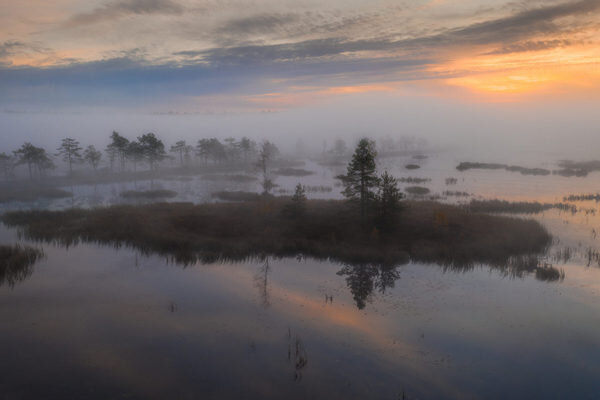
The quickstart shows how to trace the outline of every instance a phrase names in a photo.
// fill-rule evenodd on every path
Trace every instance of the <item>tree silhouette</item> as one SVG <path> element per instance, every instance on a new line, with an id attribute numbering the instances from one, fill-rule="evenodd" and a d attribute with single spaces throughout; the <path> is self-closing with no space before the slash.
<path id="1" fill-rule="evenodd" d="M 396 179 L 386 171 L 381 176 L 379 182 L 379 189 L 376 198 L 377 198 L 379 226 L 384 230 L 389 230 L 394 228 L 397 217 L 401 208 L 400 202 L 404 196 L 398 188 L 398 183 Z"/>
<path id="2" fill-rule="evenodd" d="M 121 172 L 125 169 L 125 165 L 127 154 L 127 147 L 129 143 L 128 139 L 122 136 L 117 132 L 113 131 L 111 138 L 111 143 L 107 146 L 106 150 L 111 160 L 111 166 L 113 158 L 118 158 Z"/>
<path id="3" fill-rule="evenodd" d="M 138 171 L 137 170 L 137 166 L 139 162 L 143 161 L 144 157 L 144 150 L 142 146 L 138 141 L 132 141 L 128 143 L 126 151 L 126 155 L 127 157 L 133 165 L 134 172 Z"/>
<path id="4" fill-rule="evenodd" d="M 175 144 L 170 147 L 170 152 L 174 153 L 178 155 L 180 160 L 180 165 L 182 166 L 184 165 L 185 155 L 188 147 L 185 140 L 180 140 L 182 141 L 177 141 Z"/>
<path id="5" fill-rule="evenodd" d="M 45 170 L 54 168 L 54 165 L 51 159 L 47 154 L 45 149 L 37 147 L 28 142 L 26 142 L 17 150 L 13 152 L 17 160 L 15 164 L 19 165 L 23 164 L 27 165 L 30 179 L 33 179 L 34 173 L 37 169 L 38 176 L 42 176 Z"/>
<path id="6" fill-rule="evenodd" d="M 290 204 L 288 204 L 284 210 L 288 216 L 292 218 L 297 219 L 304 217 L 306 213 L 306 203 L 307 199 L 305 194 L 305 190 L 304 186 L 299 183 L 296 186 L 294 195 L 292 196 Z"/>
<path id="7" fill-rule="evenodd" d="M 15 162 L 14 158 L 12 155 L 4 153 L 0 153 L 0 169 L 6 180 L 7 179 L 8 179 L 12 173 Z"/>
<path id="8" fill-rule="evenodd" d="M 262 174 L 263 178 L 262 183 L 263 189 L 263 193 L 268 194 L 273 187 L 274 186 L 269 173 L 268 168 L 271 161 L 275 156 L 279 152 L 276 146 L 267 140 L 263 142 L 259 150 L 258 159 L 256 164 Z"/>
<path id="9" fill-rule="evenodd" d="M 374 200 L 375 196 L 374 190 L 379 183 L 379 179 L 376 173 L 376 159 L 377 153 L 375 149 L 375 142 L 365 138 L 359 141 L 352 158 L 348 166 L 346 175 L 340 177 L 345 187 L 343 194 L 348 200 L 359 202 L 361 217 L 366 217 L 369 210 L 369 203 Z"/>
<path id="10" fill-rule="evenodd" d="M 210 141 L 206 138 L 198 140 L 196 147 L 196 156 L 200 158 L 204 161 L 204 164 L 207 164 L 208 160 L 209 152 L 209 147 Z"/>
<path id="11" fill-rule="evenodd" d="M 148 133 L 138 137 L 139 144 L 142 146 L 144 156 L 147 161 L 149 165 L 151 170 L 156 169 L 157 163 L 164 159 L 166 154 L 164 145 L 162 141 L 156 137 L 154 133 Z"/>
<path id="12" fill-rule="evenodd" d="M 84 160 L 88 162 L 92 167 L 95 171 L 97 168 L 102 158 L 102 153 L 96 149 L 92 144 L 85 149 L 83 156 Z"/>
<path id="13" fill-rule="evenodd" d="M 337 138 L 334 143 L 334 146 L 332 152 L 337 156 L 343 156 L 347 151 L 347 147 L 345 142 L 343 139 Z"/>
<path id="14" fill-rule="evenodd" d="M 239 147 L 243 155 L 245 161 L 247 162 L 250 157 L 256 152 L 256 142 L 246 137 L 242 137 L 239 143 Z"/>
<path id="15" fill-rule="evenodd" d="M 61 140 L 61 144 L 58 149 L 58 155 L 62 157 L 63 161 L 68 163 L 69 169 L 69 174 L 72 175 L 73 171 L 72 165 L 76 162 L 80 162 L 82 159 L 81 152 L 82 148 L 77 140 L 70 138 L 65 138 Z"/>

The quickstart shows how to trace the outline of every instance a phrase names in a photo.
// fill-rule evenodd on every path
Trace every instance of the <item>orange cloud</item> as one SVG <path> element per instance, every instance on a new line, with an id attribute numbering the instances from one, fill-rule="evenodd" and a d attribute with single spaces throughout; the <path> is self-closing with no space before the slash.
<path id="1" fill-rule="evenodd" d="M 434 67 L 432 71 L 437 73 L 441 72 L 456 71 L 458 77 L 448 79 L 444 81 L 447 85 L 462 87 L 474 93 L 482 95 L 490 100 L 501 100 L 519 95 L 556 95 L 565 93 L 576 94 L 596 93 L 600 87 L 600 50 L 595 46 L 580 46 L 576 47 L 561 48 L 544 51 L 537 51 L 503 55 L 491 55 L 460 59 L 447 64 Z"/>
<path id="2" fill-rule="evenodd" d="M 245 97 L 246 101 L 252 104 L 263 107 L 275 109 L 281 109 L 293 106 L 298 106 L 316 103 L 327 99 L 331 97 L 376 92 L 393 92 L 397 91 L 400 84 L 394 82 L 390 83 L 380 83 L 361 85 L 322 87 L 312 86 L 289 86 L 286 91 L 260 94 Z"/>

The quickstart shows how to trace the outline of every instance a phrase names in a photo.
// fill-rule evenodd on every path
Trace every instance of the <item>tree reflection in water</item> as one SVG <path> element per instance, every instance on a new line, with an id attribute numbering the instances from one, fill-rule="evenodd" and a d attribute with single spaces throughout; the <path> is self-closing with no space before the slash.
<path id="1" fill-rule="evenodd" d="M 337 274 L 346 278 L 346 282 L 352 294 L 358 308 L 363 309 L 370 300 L 371 294 L 376 290 L 383 294 L 388 289 L 393 288 L 396 280 L 401 278 L 397 265 L 392 265 L 356 264 L 352 265 L 346 264 Z"/>

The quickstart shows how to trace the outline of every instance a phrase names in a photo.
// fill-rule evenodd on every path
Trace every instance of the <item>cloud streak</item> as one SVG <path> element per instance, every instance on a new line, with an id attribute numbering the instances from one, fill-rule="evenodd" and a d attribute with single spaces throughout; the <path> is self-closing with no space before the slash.
<path id="1" fill-rule="evenodd" d="M 179 15 L 184 11 L 183 7 L 171 0 L 121 0 L 111 2 L 97 8 L 90 12 L 77 14 L 71 17 L 66 24 L 67 27 L 74 27 L 93 24 L 133 15 Z"/>

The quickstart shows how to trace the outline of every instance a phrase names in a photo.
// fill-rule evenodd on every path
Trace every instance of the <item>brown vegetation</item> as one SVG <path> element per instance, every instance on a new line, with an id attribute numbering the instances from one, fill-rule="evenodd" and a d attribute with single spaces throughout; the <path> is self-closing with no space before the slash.
<path id="1" fill-rule="evenodd" d="M 20 228 L 25 236 L 32 239 L 69 245 L 83 240 L 117 246 L 128 245 L 146 252 L 155 252 L 185 263 L 199 261 L 208 262 L 224 259 L 238 260 L 266 255 L 283 256 L 302 255 L 348 263 L 399 264 L 411 258 L 418 261 L 465 265 L 481 262 L 499 265 L 516 255 L 542 252 L 551 240 L 549 234 L 536 221 L 472 213 L 460 207 L 432 202 L 405 202 L 400 217 L 391 232 L 381 232 L 356 217 L 356 211 L 347 202 L 339 201 L 307 200 L 304 219 L 289 219 L 283 211 L 290 199 L 263 196 L 253 201 L 238 203 L 221 203 L 196 205 L 185 203 L 165 203 L 140 206 L 117 206 L 87 210 L 75 209 L 63 211 L 23 211 L 6 213 L 2 218 L 5 224 Z"/>

